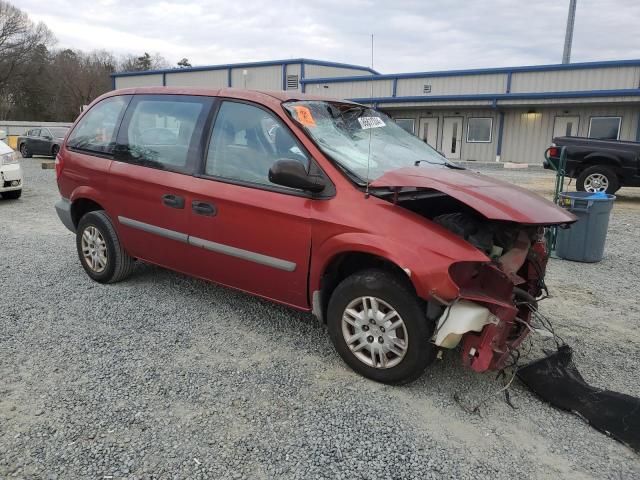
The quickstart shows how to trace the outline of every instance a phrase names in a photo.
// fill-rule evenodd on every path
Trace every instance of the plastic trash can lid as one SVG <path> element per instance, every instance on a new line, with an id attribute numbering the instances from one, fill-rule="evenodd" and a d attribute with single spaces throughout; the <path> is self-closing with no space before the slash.
<path id="1" fill-rule="evenodd" d="M 559 196 L 561 198 L 579 200 L 586 200 L 600 202 L 605 201 L 613 201 L 617 198 L 615 195 L 604 193 L 606 192 L 561 192 Z"/>

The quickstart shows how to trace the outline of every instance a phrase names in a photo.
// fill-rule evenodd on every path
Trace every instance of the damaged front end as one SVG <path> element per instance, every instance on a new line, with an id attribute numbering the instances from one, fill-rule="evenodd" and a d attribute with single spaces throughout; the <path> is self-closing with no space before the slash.
<path id="1" fill-rule="evenodd" d="M 437 291 L 430 296 L 440 305 L 434 317 L 431 307 L 429 317 L 437 321 L 433 340 L 438 347 L 451 349 L 461 345 L 463 363 L 477 372 L 501 369 L 531 330 L 531 317 L 542 294 L 546 292 L 544 277 L 548 255 L 544 237 L 545 227 L 572 223 L 577 219 L 572 214 L 530 191 L 502 181 L 466 170 L 439 168 L 408 167 L 389 172 L 371 184 L 374 194 L 418 215 L 456 235 L 483 252 L 488 260 L 479 262 L 452 261 L 447 275 L 457 288 L 457 295 L 439 298 Z"/>
<path id="2" fill-rule="evenodd" d="M 537 299 L 545 292 L 544 275 L 548 256 L 542 228 L 487 221 L 465 214 L 447 214 L 433 220 L 464 238 L 490 257 L 491 262 L 459 262 L 451 265 L 448 273 L 459 290 L 458 296 L 448 304 L 437 320 L 436 331 L 433 341 L 438 346 L 449 349 L 461 345 L 463 364 L 478 372 L 501 369 L 532 329 L 530 325 L 532 312 L 537 306 Z"/>

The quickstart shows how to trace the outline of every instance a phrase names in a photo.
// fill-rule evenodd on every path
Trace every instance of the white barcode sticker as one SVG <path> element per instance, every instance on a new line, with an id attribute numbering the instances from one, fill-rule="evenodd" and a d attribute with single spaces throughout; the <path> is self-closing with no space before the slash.
<path id="1" fill-rule="evenodd" d="M 358 120 L 360 124 L 362 129 L 380 128 L 386 125 L 382 119 L 378 117 L 359 117 Z"/>

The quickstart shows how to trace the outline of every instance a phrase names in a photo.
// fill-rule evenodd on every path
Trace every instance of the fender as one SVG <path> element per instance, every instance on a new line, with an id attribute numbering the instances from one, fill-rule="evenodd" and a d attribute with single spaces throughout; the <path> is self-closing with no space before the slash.
<path id="1" fill-rule="evenodd" d="M 340 254 L 353 252 L 371 254 L 387 260 L 404 270 L 408 275 L 419 297 L 428 299 L 435 295 L 440 298 L 451 299 L 457 295 L 458 289 L 449 277 L 448 270 L 452 263 L 462 261 L 490 261 L 485 255 L 472 247 L 468 250 L 467 255 L 458 256 L 451 258 L 424 247 L 413 248 L 412 244 L 402 243 L 398 240 L 370 233 L 360 232 L 338 234 L 323 242 L 313 254 L 310 268 L 309 283 L 310 298 L 314 291 L 320 290 L 321 278 L 331 262 Z"/>
<path id="2" fill-rule="evenodd" d="M 591 164 L 600 164 L 607 165 L 612 164 L 618 167 L 621 166 L 621 162 L 619 158 L 613 154 L 598 152 L 594 152 L 584 157 L 584 162 L 588 162 Z M 602 162 L 599 160 L 608 160 L 608 162 Z"/>
<path id="3" fill-rule="evenodd" d="M 72 203 L 80 199 L 84 199 L 91 200 L 101 205 L 106 209 L 105 202 L 108 202 L 103 194 L 98 190 L 90 186 L 82 185 L 74 189 L 69 199 Z"/>

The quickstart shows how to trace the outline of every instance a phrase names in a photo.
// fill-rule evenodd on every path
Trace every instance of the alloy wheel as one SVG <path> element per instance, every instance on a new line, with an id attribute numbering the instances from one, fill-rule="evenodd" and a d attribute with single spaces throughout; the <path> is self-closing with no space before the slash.
<path id="1" fill-rule="evenodd" d="M 390 305 L 379 298 L 367 296 L 368 297 L 359 297 L 350 302 L 344 310 L 342 318 L 342 334 L 347 345 L 356 358 L 368 366 L 379 369 L 388 369 L 397 365 L 404 359 L 408 346 L 408 334 L 404 321 L 396 310 Z"/>
<path id="2" fill-rule="evenodd" d="M 101 233 L 95 226 L 90 225 L 85 228 L 82 234 L 81 244 L 83 257 L 85 262 L 92 271 L 96 273 L 100 273 L 104 271 L 107 265 L 107 245 Z"/>
<path id="3" fill-rule="evenodd" d="M 584 187 L 585 191 L 592 193 L 599 192 L 605 192 L 609 186 L 609 182 L 608 178 L 604 175 L 600 173 L 593 173 L 586 177 L 584 183 Z"/>

